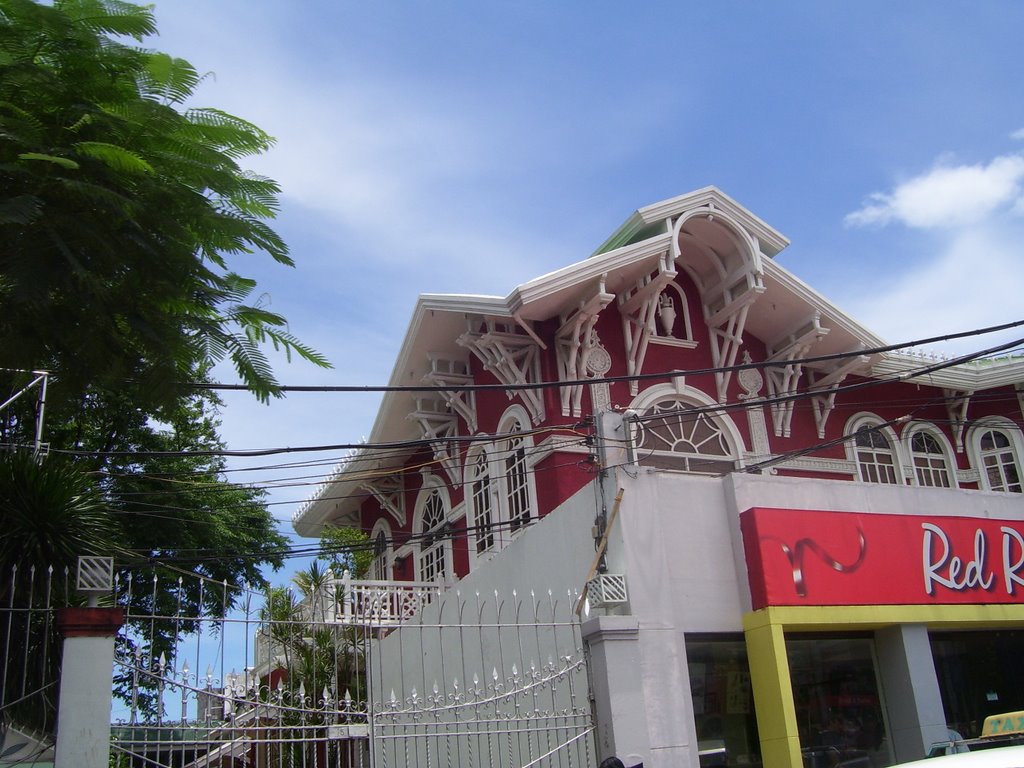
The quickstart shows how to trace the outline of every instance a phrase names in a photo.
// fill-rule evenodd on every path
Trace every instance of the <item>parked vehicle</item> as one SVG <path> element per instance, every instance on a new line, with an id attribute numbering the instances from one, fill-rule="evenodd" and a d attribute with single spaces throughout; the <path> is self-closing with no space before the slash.
<path id="1" fill-rule="evenodd" d="M 989 716 L 985 719 L 980 737 L 973 739 L 952 738 L 948 741 L 934 743 L 929 752 L 929 757 L 958 754 L 959 753 L 989 750 L 1024 744 L 1024 710 Z"/>
<path id="2" fill-rule="evenodd" d="M 977 751 L 973 751 L 927 758 L 917 761 L 901 764 L 891 768 L 1024 768 L 1024 745 L 1010 746 L 985 747 Z"/>

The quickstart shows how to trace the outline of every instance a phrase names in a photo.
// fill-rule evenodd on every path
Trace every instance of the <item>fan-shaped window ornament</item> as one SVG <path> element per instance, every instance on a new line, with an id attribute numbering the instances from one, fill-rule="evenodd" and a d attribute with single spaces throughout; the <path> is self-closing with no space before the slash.
<path id="1" fill-rule="evenodd" d="M 635 448 L 639 462 L 644 465 L 700 473 L 720 474 L 732 471 L 736 467 L 735 457 L 725 431 L 711 412 L 676 399 L 667 399 L 655 403 L 640 414 L 635 435 Z"/>

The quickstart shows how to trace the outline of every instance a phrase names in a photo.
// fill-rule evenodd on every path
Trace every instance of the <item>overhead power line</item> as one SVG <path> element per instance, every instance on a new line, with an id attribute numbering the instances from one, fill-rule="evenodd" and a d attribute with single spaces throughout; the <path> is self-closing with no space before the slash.
<path id="1" fill-rule="evenodd" d="M 406 450 L 431 446 L 438 442 L 457 444 L 489 443 L 509 437 L 513 434 L 481 434 L 475 435 L 455 436 L 442 439 L 428 438 L 371 443 L 343 443 L 257 449 L 223 449 L 199 451 L 95 451 L 75 449 L 51 449 L 51 452 L 79 456 L 123 456 L 142 457 L 205 456 L 256 457 L 282 454 L 330 451 Z M 1024 337 L 976 352 L 940 361 L 886 377 L 869 379 L 819 390 L 812 388 L 792 394 L 784 394 L 730 403 L 686 407 L 685 412 L 694 414 L 702 412 L 715 413 L 805 399 L 829 392 L 840 392 L 900 382 L 926 375 L 1024 345 Z M 579 434 L 573 430 L 580 424 L 566 424 L 528 430 L 514 434 L 533 435 L 545 432 L 560 431 Z M 661 379 L 680 377 L 695 374 L 694 370 L 686 371 L 678 370 L 644 375 L 644 377 Z M 640 420 L 649 420 L 672 416 L 672 411 L 639 417 Z M 734 370 L 735 366 L 699 370 L 703 371 Z M 843 356 L 862 356 L 870 352 L 860 351 Z M 565 386 L 565 381 L 543 385 L 554 387 Z M 590 384 L 606 382 L 610 379 L 586 380 Z M 801 360 L 792 360 L 787 364 L 801 364 L 812 357 Z M 1000 330 L 1013 325 L 1024 325 L 1024 320 L 1010 326 L 997 326 Z M 989 329 L 983 329 L 970 334 L 988 333 Z M 766 363 L 758 363 L 762 368 Z"/>
<path id="2" fill-rule="evenodd" d="M 667 375 L 680 376 L 691 376 L 716 373 L 724 373 L 780 366 L 779 361 L 752 361 L 725 366 L 716 366 L 667 372 L 612 376 L 607 376 L 597 379 L 593 378 L 508 384 L 436 385 L 279 385 L 277 389 L 284 393 L 318 392 L 323 393 L 431 392 L 493 391 L 514 391 L 609 383 L 640 381 L 663 378 Z M 888 345 L 796 359 L 785 361 L 786 365 L 795 364 L 806 365 L 885 353 L 920 346 L 1004 331 L 1024 326 L 1024 319 L 1004 324 Z M 180 385 L 198 390 L 245 391 L 249 388 L 242 384 L 187 382 Z"/>

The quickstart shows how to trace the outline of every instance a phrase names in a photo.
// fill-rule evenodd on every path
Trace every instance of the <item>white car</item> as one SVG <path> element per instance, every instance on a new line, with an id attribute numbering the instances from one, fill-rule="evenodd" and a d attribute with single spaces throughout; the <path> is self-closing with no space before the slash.
<path id="1" fill-rule="evenodd" d="M 1019 746 L 999 747 L 995 748 L 936 757 L 900 764 L 892 768 L 1024 768 L 1024 745 Z"/>

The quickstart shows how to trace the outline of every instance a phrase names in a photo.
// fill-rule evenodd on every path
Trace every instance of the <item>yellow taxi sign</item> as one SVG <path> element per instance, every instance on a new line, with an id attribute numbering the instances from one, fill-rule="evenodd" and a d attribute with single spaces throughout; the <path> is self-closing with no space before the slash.
<path id="1" fill-rule="evenodd" d="M 1007 734 L 1024 733 L 1024 711 L 1016 711 L 987 717 L 984 722 L 981 736 L 982 738 Z"/>

